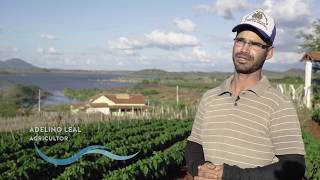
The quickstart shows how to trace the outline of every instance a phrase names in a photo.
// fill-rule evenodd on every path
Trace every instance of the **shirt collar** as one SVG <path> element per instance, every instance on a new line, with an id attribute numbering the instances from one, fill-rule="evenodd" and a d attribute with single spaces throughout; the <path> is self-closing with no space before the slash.
<path id="1" fill-rule="evenodd" d="M 258 96 L 261 96 L 267 88 L 271 87 L 271 85 L 267 77 L 263 75 L 262 74 L 262 78 L 254 85 L 248 88 L 246 91 L 250 91 L 254 93 Z M 221 92 L 218 94 L 219 96 L 226 93 L 232 94 L 231 87 L 231 82 L 234 76 L 235 75 L 232 75 L 224 81 L 220 86 Z"/>

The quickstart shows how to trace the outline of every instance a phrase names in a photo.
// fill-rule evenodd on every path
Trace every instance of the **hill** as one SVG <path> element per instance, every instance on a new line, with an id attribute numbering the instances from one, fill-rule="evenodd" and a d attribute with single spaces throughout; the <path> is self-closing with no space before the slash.
<path id="1" fill-rule="evenodd" d="M 203 77 L 211 77 L 220 78 L 224 79 L 232 74 L 232 72 L 170 72 L 158 69 L 143 69 L 145 70 L 136 71 L 129 73 L 125 76 L 122 76 L 121 79 L 140 80 L 146 79 L 147 80 L 151 80 L 160 79 L 158 80 L 167 79 L 195 79 Z M 282 78 L 286 76 L 304 77 L 304 70 L 300 69 L 289 69 L 289 70 L 281 72 L 277 71 L 263 70 L 263 74 L 270 78 Z"/>
<path id="2" fill-rule="evenodd" d="M 285 76 L 291 76 L 304 78 L 304 73 L 305 73 L 303 69 L 290 69 L 286 71 L 275 71 L 267 70 L 263 70 L 263 75 L 264 73 L 267 77 L 272 78 L 281 78 Z"/>
<path id="3" fill-rule="evenodd" d="M 201 77 L 216 76 L 220 77 L 222 76 L 224 77 L 231 74 L 232 73 L 226 72 L 198 72 L 194 71 L 190 72 L 170 72 L 158 69 L 143 69 L 145 70 L 135 71 L 133 72 L 128 74 L 128 75 L 121 78 L 128 79 L 171 79 L 180 78 L 189 79 L 193 79 Z"/>
<path id="4" fill-rule="evenodd" d="M 0 73 L 9 73 L 26 72 L 44 72 L 48 70 L 41 68 L 40 68 L 29 63 L 21 59 L 17 58 L 13 58 L 5 61 L 0 61 Z"/>

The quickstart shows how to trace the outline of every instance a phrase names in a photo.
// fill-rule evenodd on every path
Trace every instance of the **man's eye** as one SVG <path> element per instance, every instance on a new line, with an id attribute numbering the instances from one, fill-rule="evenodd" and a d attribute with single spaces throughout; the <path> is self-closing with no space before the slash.
<path id="1" fill-rule="evenodd" d="M 237 39 L 238 42 L 244 43 L 247 42 L 243 39 Z"/>
<path id="2" fill-rule="evenodd" d="M 255 42 L 251 42 L 251 45 L 258 47 L 262 47 L 263 45 L 259 43 Z"/>

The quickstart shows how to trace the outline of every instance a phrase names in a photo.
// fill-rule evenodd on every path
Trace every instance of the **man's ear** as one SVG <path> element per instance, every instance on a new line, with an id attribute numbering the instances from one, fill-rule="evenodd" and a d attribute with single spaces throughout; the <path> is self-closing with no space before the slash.
<path id="1" fill-rule="evenodd" d="M 270 47 L 269 49 L 268 47 L 267 53 L 266 60 L 268 60 L 272 58 L 273 56 L 274 51 L 274 47 Z"/>

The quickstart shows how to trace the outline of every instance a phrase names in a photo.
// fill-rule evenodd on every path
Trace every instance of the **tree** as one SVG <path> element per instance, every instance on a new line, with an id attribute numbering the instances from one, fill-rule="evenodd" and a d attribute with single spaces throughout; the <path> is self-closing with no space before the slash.
<path id="1" fill-rule="evenodd" d="M 300 37 L 303 38 L 304 42 L 301 44 L 300 45 L 301 51 L 303 52 L 316 51 L 320 51 L 320 19 L 317 19 L 317 20 L 313 22 L 312 27 L 313 25 L 313 29 L 312 33 L 306 33 L 301 31 L 300 33 Z"/>
<path id="2" fill-rule="evenodd" d="M 10 83 L 0 88 L 0 116 L 7 116 L 5 117 L 15 116 L 21 114 L 28 114 L 32 107 L 32 106 L 36 104 L 38 99 L 38 93 L 39 87 L 32 85 L 30 86 L 18 84 L 13 83 L 13 84 Z"/>

